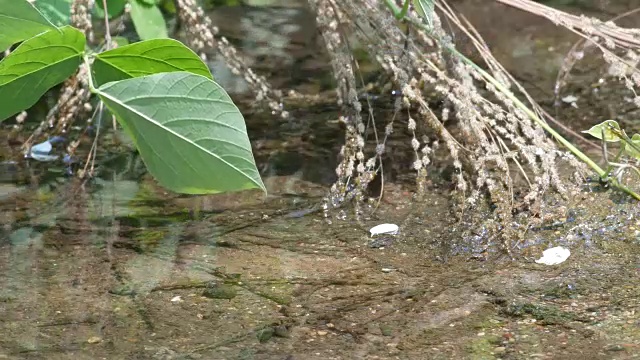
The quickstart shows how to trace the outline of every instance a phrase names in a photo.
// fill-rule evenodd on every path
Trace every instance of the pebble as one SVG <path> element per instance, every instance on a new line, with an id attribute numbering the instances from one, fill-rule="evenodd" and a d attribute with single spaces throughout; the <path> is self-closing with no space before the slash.
<path id="1" fill-rule="evenodd" d="M 225 299 L 230 300 L 236 297 L 237 293 L 236 289 L 232 286 L 228 285 L 220 285 L 208 288 L 207 288 L 202 292 L 202 296 L 213 299 Z"/>
<path id="2" fill-rule="evenodd" d="M 625 350 L 624 346 L 617 344 L 610 344 L 612 345 L 608 345 L 603 349 L 606 351 L 623 351 Z"/>
<path id="3" fill-rule="evenodd" d="M 94 337 L 90 337 L 87 341 L 89 344 L 93 344 L 100 343 L 102 340 L 102 338 L 97 336 L 92 336 Z"/>
<path id="4" fill-rule="evenodd" d="M 506 352 L 506 348 L 504 347 L 497 347 L 493 349 L 494 354 L 502 354 Z"/>
<path id="5" fill-rule="evenodd" d="M 320 336 L 324 336 L 328 334 L 328 331 L 320 330 L 321 331 L 317 331 L 317 334 Z"/>
<path id="6" fill-rule="evenodd" d="M 290 336 L 289 331 L 286 326 L 282 325 L 281 325 L 274 327 L 274 334 L 276 337 L 287 338 Z"/>
<path id="7" fill-rule="evenodd" d="M 392 236 L 381 236 L 379 237 L 374 239 L 369 242 L 368 245 L 371 248 L 384 249 L 384 248 L 389 246 L 393 243 L 394 239 Z"/>

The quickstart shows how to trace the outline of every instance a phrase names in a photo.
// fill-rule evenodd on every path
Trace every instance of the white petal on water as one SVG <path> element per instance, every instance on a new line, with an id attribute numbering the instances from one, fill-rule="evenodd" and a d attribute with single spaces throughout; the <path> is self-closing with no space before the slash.
<path id="1" fill-rule="evenodd" d="M 56 155 L 49 155 L 52 149 L 52 143 L 48 140 L 41 143 L 33 146 L 30 150 L 29 156 L 35 160 L 44 162 L 53 161 L 59 157 Z"/>
<path id="2" fill-rule="evenodd" d="M 52 149 L 52 145 L 50 141 L 48 140 L 41 143 L 32 146 L 31 151 L 33 153 L 48 154 L 50 153 Z"/>
<path id="3" fill-rule="evenodd" d="M 381 234 L 393 234 L 393 235 L 397 234 L 399 229 L 398 225 L 394 224 L 379 224 L 370 229 L 371 236 L 373 236 Z"/>
<path id="4" fill-rule="evenodd" d="M 543 256 L 539 259 L 534 262 L 547 265 L 556 265 L 561 263 L 568 259 L 570 255 L 570 250 L 559 246 L 555 247 L 543 251 Z"/>

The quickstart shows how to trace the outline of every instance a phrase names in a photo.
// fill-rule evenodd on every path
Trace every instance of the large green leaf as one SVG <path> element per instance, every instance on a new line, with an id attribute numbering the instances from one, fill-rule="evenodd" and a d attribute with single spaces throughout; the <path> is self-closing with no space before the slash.
<path id="1" fill-rule="evenodd" d="M 35 5 L 48 20 L 52 23 L 57 26 L 62 26 L 70 24 L 70 12 L 72 0 L 36 0 Z"/>
<path id="2" fill-rule="evenodd" d="M 63 28 L 51 30 L 25 41 L 8 56 L 0 62 L 0 121 L 32 106 L 48 90 L 57 84 L 63 81 L 75 72 L 82 59 L 85 43 L 85 38 L 82 32 L 69 26 Z"/>
<path id="3" fill-rule="evenodd" d="M 142 40 L 146 40 L 158 38 L 168 38 L 168 34 L 166 24 L 163 16 L 160 10 L 156 5 L 150 6 L 135 0 L 130 1 L 131 10 L 130 14 L 135 28 L 138 35 Z"/>
<path id="4" fill-rule="evenodd" d="M 171 39 L 153 39 L 132 44 L 104 52 L 96 56 L 93 66 L 93 71 L 95 75 L 96 87 L 111 81 L 123 80 L 129 78 L 150 75 L 165 72 L 186 71 L 212 79 L 208 66 L 190 49 L 178 41 Z"/>
<path id="5" fill-rule="evenodd" d="M 4 51 L 13 44 L 32 37 L 45 31 L 55 28 L 35 7 L 25 0 L 0 0 L 0 51 Z"/>
<path id="6" fill-rule="evenodd" d="M 128 0 L 107 0 L 107 12 L 110 19 L 116 17 L 120 15 L 124 12 L 125 7 Z M 94 9 L 94 13 L 100 18 L 104 18 L 105 14 L 103 0 L 96 0 Z"/>
<path id="7" fill-rule="evenodd" d="M 255 188 L 265 189 L 255 164 L 243 117 L 226 92 L 211 79 L 186 72 L 170 72 L 107 83 L 98 88 L 98 95 L 133 139 L 149 171 L 165 187 L 178 193 L 197 194 L 214 193 Z"/>

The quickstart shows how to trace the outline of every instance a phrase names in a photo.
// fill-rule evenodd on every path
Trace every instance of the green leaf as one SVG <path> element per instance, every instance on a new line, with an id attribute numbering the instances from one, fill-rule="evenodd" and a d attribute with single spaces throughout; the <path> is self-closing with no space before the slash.
<path id="1" fill-rule="evenodd" d="M 128 0 L 107 0 L 107 11 L 109 19 L 111 19 L 121 15 L 124 12 L 126 4 Z M 95 15 L 99 17 L 104 19 L 105 13 L 102 0 L 95 0 L 95 4 L 94 11 Z"/>
<path id="2" fill-rule="evenodd" d="M 590 135 L 598 139 L 603 140 L 603 133 L 604 135 L 604 141 L 609 142 L 616 142 L 620 141 L 620 136 L 616 134 L 621 132 L 621 128 L 617 122 L 613 120 L 606 120 L 601 123 L 596 125 L 595 125 L 588 130 L 582 132 Z"/>
<path id="3" fill-rule="evenodd" d="M 97 86 L 113 81 L 165 72 L 186 71 L 212 79 L 208 66 L 190 49 L 177 40 L 171 39 L 153 39 L 132 44 L 104 52 L 96 56 L 93 66 Z"/>
<path id="4" fill-rule="evenodd" d="M 158 38 L 168 38 L 168 34 L 166 24 L 162 14 L 157 5 L 149 6 L 136 1 L 130 1 L 131 11 L 131 17 L 138 35 L 142 40 L 146 40 Z"/>
<path id="5" fill-rule="evenodd" d="M 0 0 L 0 51 L 4 51 L 12 45 L 16 43 L 32 37 L 50 29 L 55 28 L 35 7 L 25 0 Z"/>
<path id="6" fill-rule="evenodd" d="M 176 10 L 175 3 L 173 0 L 162 0 L 159 4 L 159 5 L 165 13 L 172 14 L 176 14 Z"/>
<path id="7" fill-rule="evenodd" d="M 627 155 L 636 159 L 640 160 L 640 134 L 635 133 L 631 138 L 631 144 L 625 144 L 624 151 Z"/>
<path id="8" fill-rule="evenodd" d="M 112 36 L 112 40 L 118 47 L 122 47 L 128 45 L 129 45 L 129 41 L 126 37 L 118 36 L 114 36 L 113 38 Z"/>
<path id="9" fill-rule="evenodd" d="M 433 16 L 435 9 L 435 5 L 434 0 L 413 0 L 413 5 L 415 10 L 422 18 L 425 21 L 429 28 L 433 28 Z"/>
<path id="10" fill-rule="evenodd" d="M 0 62 L 0 121 L 34 105 L 43 94 L 57 84 L 63 81 L 75 72 L 82 59 L 83 52 L 85 47 L 85 38 L 83 33 L 72 27 L 66 26 L 61 28 L 48 31 L 25 41 L 8 56 Z"/>
<path id="11" fill-rule="evenodd" d="M 170 72 L 135 78 L 104 84 L 97 90 L 100 97 L 134 141 L 150 173 L 165 187 L 175 192 L 191 194 L 215 193 L 256 188 L 265 190 L 254 160 L 243 117 L 226 92 L 211 79 L 186 72 Z"/>
<path id="12" fill-rule="evenodd" d="M 48 20 L 52 23 L 57 26 L 62 26 L 70 24 L 70 12 L 72 0 L 36 0 L 35 5 Z"/>

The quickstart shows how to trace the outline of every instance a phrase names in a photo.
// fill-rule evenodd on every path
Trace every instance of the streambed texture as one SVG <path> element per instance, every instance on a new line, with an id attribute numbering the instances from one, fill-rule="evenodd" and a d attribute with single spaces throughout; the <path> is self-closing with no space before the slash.
<path id="1" fill-rule="evenodd" d="M 146 187 L 123 181 L 117 185 L 71 198 L 53 196 L 36 207 L 28 205 L 35 197 L 21 191 L 3 199 L 0 268 L 0 358 L 15 359 L 507 359 L 619 359 L 639 357 L 640 319 L 637 313 L 640 275 L 637 204 L 613 204 L 606 194 L 590 193 L 578 195 L 570 208 L 575 219 L 554 220 L 525 236 L 532 256 L 513 261 L 497 252 L 474 253 L 455 249 L 480 247 L 481 236 L 473 236 L 450 216 L 446 196 L 431 195 L 425 207 L 416 206 L 401 187 L 391 187 L 375 216 L 360 223 L 350 220 L 327 225 L 321 213 L 298 217 L 283 209 L 303 199 L 274 195 L 264 205 L 228 196 L 214 197 L 219 210 L 198 216 L 178 208 L 191 205 L 181 198 L 150 199 Z M 573 251 L 567 262 L 552 267 L 534 263 L 543 248 L 559 244 Z M 380 243 L 366 230 L 382 221 L 400 224 L 400 233 Z M 296 180 L 282 177 L 267 182 L 271 188 L 283 182 L 291 184 Z M 224 211 L 225 202 L 249 204 Z M 309 197 L 318 189 L 303 183 Z M 128 188 L 131 197 L 122 199 Z"/>

